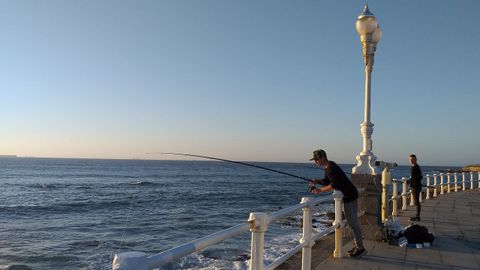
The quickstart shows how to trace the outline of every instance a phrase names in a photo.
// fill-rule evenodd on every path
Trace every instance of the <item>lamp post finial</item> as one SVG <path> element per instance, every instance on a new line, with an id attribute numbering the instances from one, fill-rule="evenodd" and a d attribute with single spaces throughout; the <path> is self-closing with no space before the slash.
<path id="1" fill-rule="evenodd" d="M 369 4 L 365 4 L 364 8 L 362 12 L 359 16 L 359 18 L 366 17 L 373 17 L 374 15 L 374 14 L 370 12 L 368 5 Z"/>

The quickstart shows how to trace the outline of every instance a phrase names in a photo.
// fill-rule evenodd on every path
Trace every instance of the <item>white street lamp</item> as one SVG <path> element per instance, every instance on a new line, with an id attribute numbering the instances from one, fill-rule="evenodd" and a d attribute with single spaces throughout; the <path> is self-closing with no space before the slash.
<path id="1" fill-rule="evenodd" d="M 371 77 L 374 61 L 374 55 L 376 50 L 376 46 L 382 36 L 382 32 L 374 15 L 369 10 L 366 4 L 362 12 L 358 17 L 356 23 L 356 29 L 360 37 L 363 49 L 363 53 L 364 61 L 366 66 L 365 70 L 366 74 L 365 85 L 365 107 L 364 120 L 361 124 L 361 131 L 363 139 L 363 150 L 356 158 L 358 162 L 356 166 L 352 170 L 352 174 L 376 174 L 374 165 L 376 158 L 372 152 L 372 141 L 371 136 L 373 132 L 373 125 L 370 121 L 370 111 Z"/>

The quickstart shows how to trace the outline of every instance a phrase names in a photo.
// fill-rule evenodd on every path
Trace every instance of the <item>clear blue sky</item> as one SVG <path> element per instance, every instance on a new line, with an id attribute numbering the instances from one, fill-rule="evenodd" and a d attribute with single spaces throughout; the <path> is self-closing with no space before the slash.
<path id="1" fill-rule="evenodd" d="M 353 163 L 362 146 L 360 124 L 363 120 L 364 68 L 360 42 L 353 23 L 365 4 L 361 1 L 100 1 L 18 1 L 0 1 L 0 154 L 16 154 L 22 156 L 115 158 L 172 158 L 144 154 L 153 151 L 173 151 L 209 155 L 241 160 L 305 162 L 316 147 L 325 149 L 331 159 L 344 163 Z M 421 165 L 462 165 L 480 162 L 480 15 L 480 1 L 432 1 L 368 1 L 371 11 L 376 15 L 384 34 L 378 46 L 372 78 L 373 153 L 380 159 L 406 164 L 408 154 L 417 153 Z"/>

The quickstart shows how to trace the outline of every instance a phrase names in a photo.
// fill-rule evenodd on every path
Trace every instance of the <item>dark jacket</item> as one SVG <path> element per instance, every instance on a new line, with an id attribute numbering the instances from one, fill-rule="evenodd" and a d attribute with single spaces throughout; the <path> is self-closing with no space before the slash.
<path id="1" fill-rule="evenodd" d="M 418 164 L 415 164 L 415 165 L 411 167 L 411 177 L 409 181 L 410 187 L 417 190 L 421 189 L 422 186 L 421 181 L 423 177 L 420 167 Z"/>

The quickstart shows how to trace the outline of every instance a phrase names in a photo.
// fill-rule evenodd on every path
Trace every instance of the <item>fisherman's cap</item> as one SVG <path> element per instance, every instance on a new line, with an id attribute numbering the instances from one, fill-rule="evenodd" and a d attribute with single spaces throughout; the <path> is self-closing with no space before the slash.
<path id="1" fill-rule="evenodd" d="M 320 149 L 318 150 L 313 151 L 313 157 L 309 160 L 318 160 L 322 158 L 327 156 L 325 151 Z"/>

